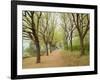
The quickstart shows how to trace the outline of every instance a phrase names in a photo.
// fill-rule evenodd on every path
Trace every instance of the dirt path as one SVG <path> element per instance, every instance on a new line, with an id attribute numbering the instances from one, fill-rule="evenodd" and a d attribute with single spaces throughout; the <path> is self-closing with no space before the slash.
<path id="1" fill-rule="evenodd" d="M 59 67 L 64 66 L 64 61 L 60 52 L 60 50 L 56 50 L 54 51 L 50 54 L 48 55 L 50 56 L 43 55 L 45 56 L 41 56 L 41 63 L 36 64 L 36 58 L 35 57 L 29 58 L 24 59 L 23 62 L 23 68 L 33 68 L 46 67 Z"/>
<path id="2" fill-rule="evenodd" d="M 66 66 L 64 67 L 69 66 L 82 66 L 89 65 L 89 56 L 87 55 L 85 55 L 81 57 L 80 58 L 78 54 L 79 52 L 78 51 L 74 52 L 76 51 L 72 52 L 68 51 L 66 53 L 59 50 L 56 50 L 54 51 L 50 54 L 49 52 L 49 56 L 43 55 L 45 56 L 41 56 L 41 63 L 38 63 L 37 65 L 36 61 L 36 57 L 27 58 L 23 59 L 23 63 L 22 61 L 23 65 L 22 63 L 23 70 L 25 68 L 44 68 L 47 67 L 45 68 L 50 67 L 62 67 Z"/>

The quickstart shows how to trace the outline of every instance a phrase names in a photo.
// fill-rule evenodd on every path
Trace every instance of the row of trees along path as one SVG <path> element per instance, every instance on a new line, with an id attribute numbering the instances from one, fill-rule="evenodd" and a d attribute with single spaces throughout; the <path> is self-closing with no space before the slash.
<path id="1" fill-rule="evenodd" d="M 42 39 L 44 43 L 46 48 L 47 54 L 48 56 L 48 45 L 51 46 L 53 42 L 54 32 L 56 26 L 58 26 L 58 23 L 61 22 L 62 19 L 62 23 L 61 26 L 63 28 L 66 35 L 65 34 L 66 39 L 66 45 L 68 41 L 68 36 L 70 35 L 70 38 L 71 49 L 72 51 L 72 45 L 73 47 L 72 43 L 73 33 L 75 33 L 74 30 L 77 30 L 78 35 L 80 42 L 80 51 L 81 55 L 84 55 L 85 51 L 84 50 L 84 39 L 89 30 L 89 16 L 88 14 L 74 13 L 67 13 L 66 12 L 67 16 L 64 14 L 62 14 L 62 16 L 58 18 L 57 17 L 57 20 L 55 16 L 58 14 L 54 15 L 51 16 L 51 13 L 43 12 L 45 13 L 41 12 L 27 11 L 23 11 L 23 37 L 27 39 L 31 39 L 29 40 L 33 41 L 34 44 L 33 45 L 35 44 L 37 50 L 36 50 L 37 52 L 36 63 L 39 63 L 43 61 L 40 61 L 42 57 L 39 56 L 41 55 L 40 52 L 41 54 L 40 50 L 41 46 L 40 45 L 40 40 Z M 68 25 L 69 27 L 68 22 L 70 22 L 69 25 L 70 23 L 70 28 L 69 30 Z M 55 55 L 56 55 L 60 54 L 58 53 L 60 52 L 56 53 L 55 51 Z M 48 57 L 52 56 L 51 58 L 52 60 L 53 56 L 51 55 Z M 65 20 L 67 19 L 69 18 L 69 20 Z M 70 34 L 69 33 L 68 33 L 70 30 Z M 60 12 L 59 15 L 60 16 Z M 57 21 L 58 19 L 58 22 Z M 54 56 L 55 57 L 57 56 Z"/>

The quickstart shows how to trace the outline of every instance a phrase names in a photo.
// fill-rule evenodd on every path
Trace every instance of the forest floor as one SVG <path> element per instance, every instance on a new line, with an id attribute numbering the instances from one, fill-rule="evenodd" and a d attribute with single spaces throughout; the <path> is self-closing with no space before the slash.
<path id="1" fill-rule="evenodd" d="M 58 50 L 57 50 L 53 51 L 53 52 L 49 54 L 49 56 L 44 55 L 42 56 L 41 57 L 41 63 L 38 63 L 37 65 L 36 61 L 36 57 L 32 57 L 26 58 L 22 60 L 22 67 L 23 69 L 30 68 L 40 68 L 55 67 L 60 67 L 75 66 L 84 66 L 89 65 L 89 55 L 85 55 L 80 57 L 79 54 L 76 53 L 80 53 L 78 51 L 74 52 L 74 54 L 69 51 L 65 52 Z"/>

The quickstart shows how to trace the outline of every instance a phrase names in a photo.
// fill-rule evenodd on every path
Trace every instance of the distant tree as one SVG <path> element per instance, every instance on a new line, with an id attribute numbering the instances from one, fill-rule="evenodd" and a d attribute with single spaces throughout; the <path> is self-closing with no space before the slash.
<path id="1" fill-rule="evenodd" d="M 55 27 L 56 29 L 56 22 L 55 17 L 53 13 L 43 12 L 43 15 L 40 22 L 41 22 L 40 34 L 41 34 L 43 42 L 44 42 L 46 49 L 46 53 L 48 57 L 49 54 L 49 49 L 51 54 L 52 50 L 53 42 Z"/>
<path id="2" fill-rule="evenodd" d="M 62 21 L 61 25 L 64 31 L 64 37 L 65 35 L 67 50 L 69 45 L 68 43 L 70 43 L 70 44 L 71 48 L 70 46 L 71 52 L 73 50 L 72 43 L 73 33 L 75 29 L 75 26 L 74 26 L 72 18 L 73 18 L 71 14 L 72 13 L 61 13 L 61 21 Z"/>
<path id="3" fill-rule="evenodd" d="M 49 37 L 50 33 L 49 35 L 49 27 L 48 29 L 49 25 L 50 13 L 44 12 L 42 17 L 41 20 L 41 24 L 40 33 L 41 35 L 46 48 L 46 53 L 48 57 L 49 54 L 48 49 Z"/>
<path id="4" fill-rule="evenodd" d="M 49 30 L 49 40 L 48 44 L 49 42 L 50 54 L 52 51 L 52 47 L 54 47 L 53 42 L 54 44 L 54 37 L 56 26 L 57 25 L 55 16 L 54 13 L 51 17 L 50 21 Z"/>
<path id="5" fill-rule="evenodd" d="M 72 40 L 74 36 L 73 37 L 73 33 L 76 28 L 74 24 L 72 15 L 71 14 L 73 13 L 67 13 L 69 20 L 69 35 L 70 47 L 71 51 L 73 51 L 73 47 Z"/>
<path id="6" fill-rule="evenodd" d="M 60 13 L 61 22 L 61 26 L 64 32 L 65 39 L 66 41 L 66 46 L 68 50 L 68 44 L 69 32 L 68 17 L 66 13 Z"/>

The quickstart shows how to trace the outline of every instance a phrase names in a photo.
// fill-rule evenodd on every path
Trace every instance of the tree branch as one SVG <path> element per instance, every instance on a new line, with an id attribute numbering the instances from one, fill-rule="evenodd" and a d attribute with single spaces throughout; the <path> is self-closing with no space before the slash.
<path id="1" fill-rule="evenodd" d="M 32 30 L 33 29 L 29 27 L 24 24 L 22 26 L 25 28 L 23 29 L 28 29 Z"/>
<path id="2" fill-rule="evenodd" d="M 32 17 L 32 16 L 28 11 L 24 11 L 29 15 L 27 16 Z"/>
<path id="3" fill-rule="evenodd" d="M 89 29 L 89 24 L 90 24 L 88 16 L 87 17 L 87 26 L 85 32 L 83 34 L 83 39 L 87 33 Z"/>

